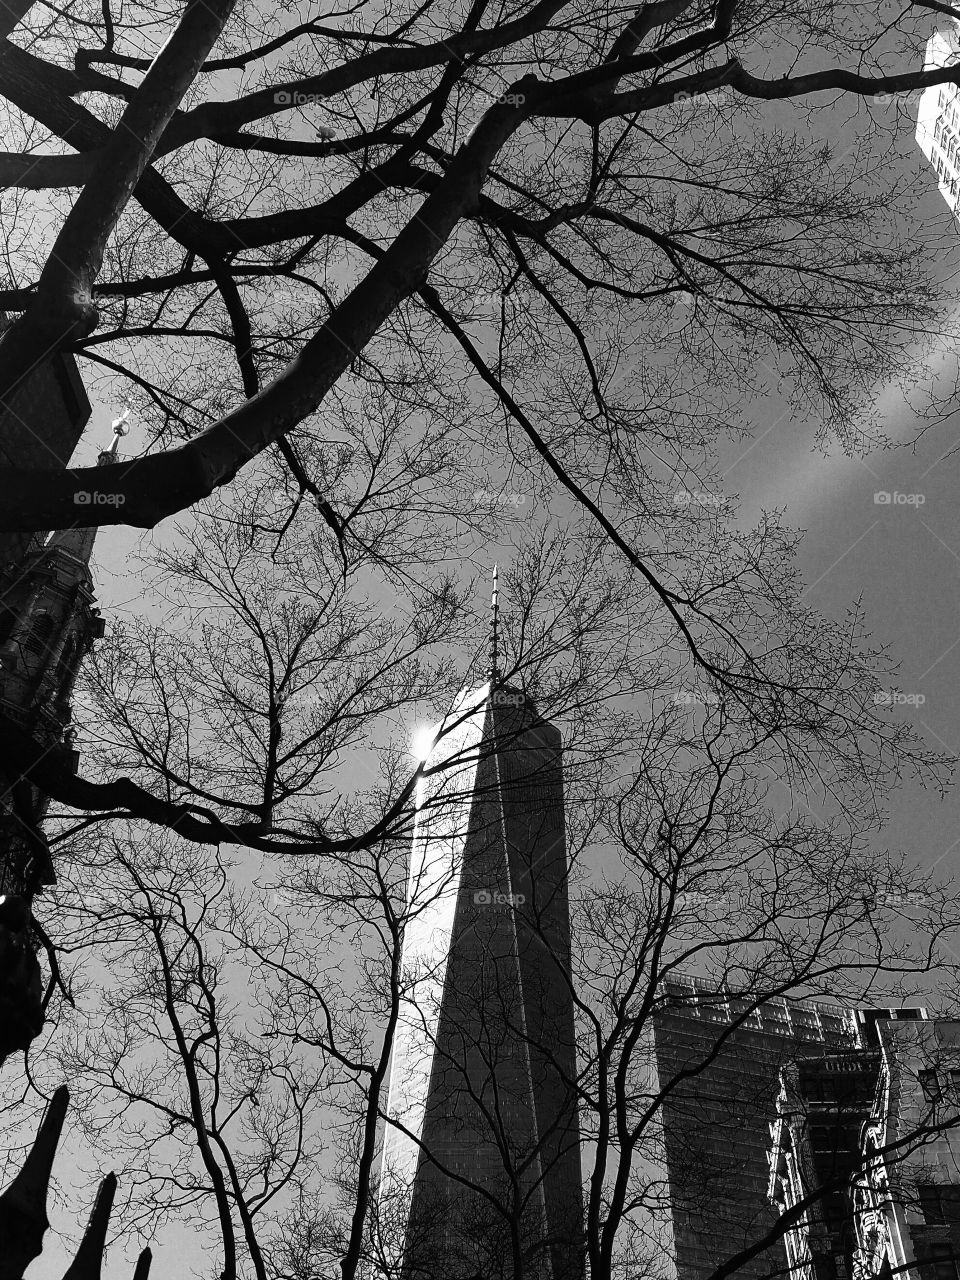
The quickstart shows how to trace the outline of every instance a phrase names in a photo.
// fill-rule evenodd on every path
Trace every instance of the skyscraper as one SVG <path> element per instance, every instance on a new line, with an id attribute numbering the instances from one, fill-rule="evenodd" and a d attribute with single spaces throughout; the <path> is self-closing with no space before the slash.
<path id="1" fill-rule="evenodd" d="M 957 212 L 960 193 L 960 91 L 956 85 L 946 84 L 927 88 L 921 93 L 916 131 L 916 138 L 923 153 L 936 171 L 941 194 L 953 212 Z M 950 23 L 930 36 L 926 46 L 925 70 L 950 66 L 960 60 L 960 24 Z"/>
<path id="2" fill-rule="evenodd" d="M 583 1274 L 580 1145 L 574 1085 L 576 1075 L 560 734 L 518 689 L 499 685 L 495 667 L 489 683 L 461 694 L 426 757 L 427 776 L 421 787 L 409 868 L 408 903 L 412 911 L 403 939 L 402 973 L 405 992 L 394 1044 L 380 1191 L 381 1215 L 392 1211 L 400 1227 L 404 1275 L 413 1280 L 500 1280 L 515 1275 L 518 1257 L 529 1280 L 579 1280 Z"/>

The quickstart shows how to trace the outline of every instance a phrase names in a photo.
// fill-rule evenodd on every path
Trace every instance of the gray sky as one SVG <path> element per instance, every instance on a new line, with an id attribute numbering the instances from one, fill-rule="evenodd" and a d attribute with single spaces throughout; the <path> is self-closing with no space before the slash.
<path id="1" fill-rule="evenodd" d="M 892 711 L 918 725 L 932 746 L 956 752 L 960 745 L 960 454 L 950 454 L 957 434 L 953 421 L 932 430 L 910 447 L 921 423 L 890 398 L 886 424 L 893 447 L 856 460 L 814 449 L 815 422 L 794 420 L 775 399 L 744 407 L 756 427 L 753 442 L 732 443 L 724 456 L 728 492 L 740 493 L 742 522 L 751 523 L 763 509 L 785 508 L 784 523 L 806 529 L 800 556 L 809 602 L 824 613 L 841 616 L 860 595 L 875 642 L 888 645 L 902 664 L 899 691 L 917 700 Z M 918 866 L 960 872 L 960 791 L 955 789 L 944 799 L 907 786 L 896 795 L 884 843 L 905 849 Z M 109 618 L 132 606 L 139 614 L 156 612 L 150 602 L 139 600 L 139 580 L 127 560 L 141 539 L 153 536 L 125 528 L 108 528 L 100 532 L 94 557 L 100 607 Z M 927 185 L 918 213 L 941 259 L 944 282 L 954 278 L 960 257 L 960 229 L 938 195 L 934 171 L 927 170 Z M 98 402 L 76 460 L 89 464 L 110 436 L 109 422 L 123 406 Z M 177 1231 L 161 1240 L 154 1273 L 187 1275 L 190 1240 Z M 44 1254 L 28 1271 L 28 1280 L 59 1280 L 66 1258 L 51 1236 Z M 904 123 L 891 164 L 927 168 Z M 104 1280 L 125 1280 L 132 1270 L 118 1259 L 108 1269 Z M 124 445 L 134 452 L 141 447 L 135 421 Z M 876 503 L 876 493 L 906 495 L 909 500 Z M 505 555 L 503 548 L 490 547 L 490 564 Z M 66 1225 L 59 1209 L 53 1209 L 54 1225 Z M 168 537 L 172 521 L 161 527 L 159 536 Z"/>

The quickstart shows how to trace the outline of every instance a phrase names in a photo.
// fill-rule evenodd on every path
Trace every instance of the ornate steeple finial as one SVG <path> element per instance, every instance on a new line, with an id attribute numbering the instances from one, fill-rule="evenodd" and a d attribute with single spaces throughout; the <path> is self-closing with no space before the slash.
<path id="1" fill-rule="evenodd" d="M 491 683 L 497 682 L 500 677 L 498 645 L 499 638 L 498 633 L 499 611 L 498 592 L 498 567 L 495 563 L 493 570 L 493 579 L 491 605 L 491 633 L 489 679 Z"/>
<path id="2" fill-rule="evenodd" d="M 98 460 L 99 465 L 107 465 L 117 460 L 119 442 L 122 436 L 128 434 L 130 428 L 125 423 L 130 414 L 130 410 L 128 406 L 120 416 L 112 421 L 111 425 L 114 437 L 108 449 L 100 452 Z"/>
<path id="3" fill-rule="evenodd" d="M 98 530 L 95 524 L 53 532 L 46 544 L 47 549 L 57 547 L 66 552 L 82 565 L 88 566 Z M 109 447 L 99 452 L 97 465 L 104 466 L 117 462 L 119 458 L 118 450 L 120 439 L 130 432 L 125 420 L 129 417 L 130 411 L 127 407 L 120 415 L 112 421 L 113 438 Z M 88 505 L 95 496 L 85 492 L 75 500 Z"/>

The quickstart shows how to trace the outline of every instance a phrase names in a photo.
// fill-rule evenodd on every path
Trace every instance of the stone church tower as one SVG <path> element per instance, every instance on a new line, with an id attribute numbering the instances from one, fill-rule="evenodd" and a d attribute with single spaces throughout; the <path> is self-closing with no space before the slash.
<path id="1" fill-rule="evenodd" d="M 73 769 L 79 761 L 72 749 L 71 708 L 70 699 L 80 663 L 105 628 L 95 604 L 89 564 L 96 528 L 55 531 L 43 542 L 41 534 L 18 563 L 8 566 L 0 604 L 0 710 L 48 750 L 71 752 Z M 29 901 L 46 884 L 53 883 L 54 873 L 40 828 L 48 802 L 27 780 L 6 777 L 0 802 L 0 893 L 20 895 Z M 102 453 L 101 461 L 113 461 L 113 453 Z"/>
<path id="2" fill-rule="evenodd" d="M 70 699 L 81 659 L 104 628 L 95 605 L 89 563 L 96 529 L 76 529 L 36 534 L 0 532 L 0 713 L 49 751 L 71 752 Z M 35 895 L 55 877 L 41 826 L 48 802 L 23 778 L 0 771 L 0 1059 L 27 1048 L 42 1028 L 41 974 L 34 950 L 40 945 L 30 907 Z M 62 471 L 67 466 L 92 411 L 72 355 L 55 355 L 46 365 L 30 374 L 0 407 L 0 460 L 8 466 Z M 18 1280 L 41 1251 L 48 1224 L 47 1195 L 53 1162 L 69 1102 L 68 1089 L 62 1085 L 55 1093 L 25 1164 L 0 1196 L 0 1278 Z M 111 1172 L 101 1183 L 86 1231 L 64 1280 L 100 1277 L 117 1179 Z M 153 1254 L 148 1247 L 141 1254 L 132 1280 L 147 1280 Z M 116 421 L 113 448 L 99 456 L 102 464 L 115 461 L 123 420 Z M 0 335 L 10 321 L 0 312 Z"/>
<path id="3" fill-rule="evenodd" d="M 70 698 L 80 661 L 104 627 L 95 605 L 89 561 L 96 529 L 76 529 L 44 534 L 0 534 L 0 711 L 49 751 L 71 751 Z M 91 411 L 72 356 L 59 356 L 24 381 L 0 415 L 0 456 L 11 465 L 58 469 L 66 467 Z M 47 803 L 24 778 L 0 776 L 0 894 L 22 896 L 28 903 L 42 886 L 53 882 L 53 871 L 40 827 Z"/>
<path id="4" fill-rule="evenodd" d="M 96 529 L 68 529 L 46 534 L 0 533 L 0 714 L 49 753 L 67 753 L 67 763 L 75 769 L 78 760 L 72 748 L 70 699 L 80 663 L 105 626 L 95 605 L 89 563 Z M 0 1058 L 27 1046 L 42 1027 L 39 968 L 35 952 L 40 943 L 30 915 L 35 895 L 54 881 L 54 870 L 42 828 L 48 800 L 22 775 L 0 769 Z M 58 470 L 66 467 L 91 411 L 72 356 L 59 355 L 25 379 L 0 410 L 0 459 L 13 466 Z M 114 460 L 119 430 L 111 450 L 100 455 L 102 463 Z M 7 322 L 0 316 L 0 333 Z"/>

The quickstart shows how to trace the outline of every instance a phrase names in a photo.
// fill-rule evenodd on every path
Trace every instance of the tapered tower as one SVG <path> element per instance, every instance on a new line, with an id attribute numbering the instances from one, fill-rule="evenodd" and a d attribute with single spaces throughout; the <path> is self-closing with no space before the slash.
<path id="1" fill-rule="evenodd" d="M 396 1223 L 397 1250 L 408 1280 L 506 1280 L 520 1273 L 531 1280 L 579 1280 L 583 1276 L 581 1179 L 560 735 L 520 689 L 500 683 L 494 642 L 488 683 L 461 694 L 427 754 L 411 853 L 408 892 L 411 915 L 404 934 L 402 962 L 403 999 L 392 1065 L 380 1195 L 381 1223 Z"/>

